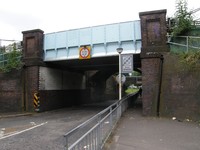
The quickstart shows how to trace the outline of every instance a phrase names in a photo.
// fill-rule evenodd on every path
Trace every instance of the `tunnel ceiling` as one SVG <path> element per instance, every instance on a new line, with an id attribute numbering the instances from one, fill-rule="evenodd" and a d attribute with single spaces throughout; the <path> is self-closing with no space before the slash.
<path id="1" fill-rule="evenodd" d="M 81 60 L 76 59 L 68 60 L 58 61 L 46 62 L 47 65 L 56 68 L 60 68 L 68 70 L 68 69 L 78 71 L 96 70 L 114 70 L 118 71 L 118 67 L 119 59 L 118 61 L 119 57 L 117 56 L 112 56 L 108 57 L 98 57 L 89 59 Z M 140 54 L 134 54 L 134 68 L 140 68 L 141 66 Z"/>

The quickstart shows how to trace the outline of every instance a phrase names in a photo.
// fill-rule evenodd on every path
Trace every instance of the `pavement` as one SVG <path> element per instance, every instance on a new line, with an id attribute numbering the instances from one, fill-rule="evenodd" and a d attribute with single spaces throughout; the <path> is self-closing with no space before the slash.
<path id="1" fill-rule="evenodd" d="M 142 116 L 142 108 L 131 108 L 126 111 L 123 115 L 121 119 L 107 143 L 105 145 L 104 150 L 200 150 L 200 124 L 196 122 L 192 122 L 187 120 L 182 122 L 174 119 L 175 118 L 166 118 L 150 117 L 146 117 Z"/>
<path id="2" fill-rule="evenodd" d="M 30 116 L 36 113 L 32 112 L 34 113 L 24 112 L 12 112 L 10 113 L 0 113 L 0 119 L 5 118 L 17 117 L 24 116 Z"/>

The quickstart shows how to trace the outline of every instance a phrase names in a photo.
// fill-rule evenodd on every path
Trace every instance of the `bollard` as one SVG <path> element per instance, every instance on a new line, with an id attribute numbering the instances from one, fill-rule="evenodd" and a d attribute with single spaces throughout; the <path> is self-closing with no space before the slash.
<path id="1" fill-rule="evenodd" d="M 40 101 L 39 100 L 40 96 L 39 98 L 39 93 L 34 93 L 34 101 L 33 99 L 34 107 L 35 111 L 38 112 L 40 111 L 39 106 L 40 108 Z"/>

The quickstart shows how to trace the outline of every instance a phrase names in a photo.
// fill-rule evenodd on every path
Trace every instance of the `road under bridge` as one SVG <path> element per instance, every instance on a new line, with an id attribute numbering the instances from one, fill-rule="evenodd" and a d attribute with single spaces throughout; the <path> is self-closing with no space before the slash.
<path id="1" fill-rule="evenodd" d="M 127 22 L 91 27 L 44 34 L 42 30 L 23 31 L 24 50 L 25 48 L 24 55 L 25 68 L 24 72 L 25 80 L 24 79 L 25 87 L 26 109 L 29 110 L 33 109 L 40 111 L 44 111 L 64 107 L 105 101 L 114 99 L 118 100 L 118 84 L 116 80 L 116 77 L 119 71 L 119 53 L 115 50 L 119 47 L 123 47 L 123 54 L 128 54 L 134 56 L 130 63 L 133 64 L 131 72 L 137 70 L 141 71 L 141 61 L 140 57 L 141 43 L 140 21 L 133 21 L 131 22 Z M 31 97 L 34 97 L 34 109 L 31 102 Z M 28 81 L 32 81 L 36 83 L 33 87 Z M 34 88 L 30 92 L 28 87 Z"/>
<path id="2" fill-rule="evenodd" d="M 106 107 L 107 106 L 102 104 L 100 105 L 80 107 L 73 107 L 56 110 L 43 113 L 33 114 L 28 116 L 14 117 L 4 118 L 0 119 L 0 150 L 8 150 L 12 149 L 19 150 L 25 149 L 27 150 L 32 149 L 43 150 L 47 150 L 54 149 L 61 150 L 65 149 L 65 140 L 63 135 L 68 131 L 77 126 L 81 123 L 85 121 Z"/>
<path id="3" fill-rule="evenodd" d="M 25 64 L 24 69 L 24 93 L 25 105 L 26 110 L 34 110 L 43 111 L 76 105 L 80 105 L 90 103 L 100 102 L 113 99 L 118 99 L 118 84 L 115 80 L 115 77 L 118 72 L 119 64 L 119 53 L 115 50 L 119 47 L 124 49 L 122 54 L 131 54 L 133 57 L 133 70 L 138 70 L 142 72 L 143 104 L 144 114 L 152 113 L 157 114 L 159 110 L 159 97 L 161 80 L 162 56 L 161 52 L 167 52 L 168 50 L 166 43 L 166 10 L 157 10 L 159 11 L 154 11 L 139 13 L 141 21 L 134 21 L 84 28 L 57 32 L 44 34 L 40 29 L 21 32 L 23 33 L 23 59 Z M 33 97 L 35 98 L 34 104 L 35 104 L 33 108 Z M 148 93 L 150 88 L 153 93 Z"/>
<path id="4" fill-rule="evenodd" d="M 2 88 L 1 101 L 4 110 L 20 111 L 44 111 L 77 105 L 88 104 L 109 100 L 118 99 L 118 84 L 115 77 L 118 72 L 119 64 L 118 54 L 116 48 L 123 48 L 122 54 L 131 54 L 133 57 L 133 69 L 142 72 L 142 91 L 143 113 L 146 115 L 155 115 L 159 114 L 162 75 L 163 53 L 168 52 L 168 48 L 166 44 L 166 10 L 158 10 L 156 11 L 144 12 L 140 13 L 140 20 L 92 27 L 62 31 L 44 34 L 44 31 L 39 29 L 23 31 L 23 69 L 16 71 L 11 74 L 2 75 L 3 77 L 1 83 Z M 14 96 L 17 100 L 12 100 Z"/>

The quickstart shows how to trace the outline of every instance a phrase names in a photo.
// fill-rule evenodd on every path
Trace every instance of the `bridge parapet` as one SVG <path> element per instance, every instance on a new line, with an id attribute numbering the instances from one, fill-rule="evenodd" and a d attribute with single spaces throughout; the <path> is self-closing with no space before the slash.
<path id="1" fill-rule="evenodd" d="M 141 45 L 141 35 L 140 20 L 113 24 L 104 25 L 84 28 L 64 31 L 45 34 L 44 37 L 44 61 L 64 60 L 73 59 L 79 59 L 79 48 L 82 46 L 91 46 L 91 57 L 101 57 L 117 55 L 116 48 L 121 47 L 124 49 L 123 53 L 140 53 Z"/>

